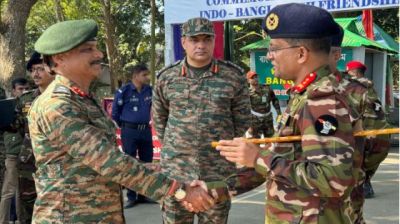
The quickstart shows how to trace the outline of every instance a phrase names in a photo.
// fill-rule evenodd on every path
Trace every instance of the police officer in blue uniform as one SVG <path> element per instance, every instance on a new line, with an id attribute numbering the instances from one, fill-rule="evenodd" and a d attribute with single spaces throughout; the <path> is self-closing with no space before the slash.
<path id="1" fill-rule="evenodd" d="M 116 91 L 113 103 L 112 112 L 112 117 L 121 128 L 121 137 L 123 149 L 126 153 L 135 158 L 139 155 L 139 160 L 143 162 L 152 162 L 153 154 L 153 148 L 151 131 L 149 123 L 152 100 L 152 90 L 149 84 L 149 69 L 144 65 L 141 64 L 128 68 L 128 71 L 132 76 L 131 82 L 123 86 Z M 130 208 L 141 202 L 147 202 L 147 199 L 141 195 L 136 196 L 136 192 L 129 190 L 127 191 L 128 202 L 124 208 Z"/>

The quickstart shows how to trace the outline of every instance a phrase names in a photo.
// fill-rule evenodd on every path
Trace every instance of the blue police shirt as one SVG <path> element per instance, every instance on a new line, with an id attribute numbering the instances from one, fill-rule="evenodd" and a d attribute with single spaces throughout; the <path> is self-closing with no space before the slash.
<path id="1" fill-rule="evenodd" d="M 133 83 L 128 83 L 116 91 L 114 98 L 112 109 L 112 117 L 120 126 L 122 122 L 128 122 L 133 123 L 148 124 L 150 121 L 150 115 L 152 100 L 152 88 L 148 85 L 144 85 L 140 93 L 136 89 Z"/>

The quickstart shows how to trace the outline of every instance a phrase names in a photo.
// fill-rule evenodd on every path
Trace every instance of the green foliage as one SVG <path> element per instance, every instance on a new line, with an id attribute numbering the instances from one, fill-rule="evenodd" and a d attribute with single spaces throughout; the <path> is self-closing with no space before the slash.
<path id="1" fill-rule="evenodd" d="M 147 0 L 133 0 L 129 1 L 121 0 L 111 0 L 111 11 L 115 24 L 115 32 L 118 45 L 117 47 L 122 65 L 131 64 L 135 64 L 139 62 L 147 63 L 150 59 L 150 2 Z M 98 38 L 99 48 L 101 51 L 106 52 L 105 41 L 105 33 L 102 6 L 100 0 L 94 0 L 90 1 L 84 0 L 61 0 L 61 5 L 64 16 L 66 20 L 77 19 L 83 19 L 88 18 L 96 20 L 100 26 Z M 35 42 L 44 30 L 51 25 L 57 22 L 54 0 L 39 0 L 32 10 L 27 24 L 26 47 L 26 55 L 28 58 L 33 51 Z M 158 10 L 156 16 L 156 23 L 157 27 L 156 34 L 156 43 L 164 45 L 164 28 L 163 13 Z M 157 1 L 157 6 L 162 9 L 163 1 Z M 163 65 L 159 63 L 157 69 L 160 69 Z M 104 60 L 107 62 L 107 56 Z"/>
<path id="2" fill-rule="evenodd" d="M 234 37 L 233 47 L 234 51 L 234 62 L 242 67 L 247 72 L 250 68 L 250 56 L 248 51 L 240 51 L 239 49 L 247 45 L 262 39 L 262 29 L 261 25 L 262 21 L 261 19 L 254 19 L 252 20 L 233 21 Z"/>

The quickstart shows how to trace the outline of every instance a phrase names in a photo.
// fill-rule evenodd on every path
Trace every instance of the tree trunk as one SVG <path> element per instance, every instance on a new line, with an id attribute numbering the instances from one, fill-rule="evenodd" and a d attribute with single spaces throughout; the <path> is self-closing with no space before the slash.
<path id="1" fill-rule="evenodd" d="M 150 55 L 151 61 L 150 65 L 151 81 L 152 86 L 154 86 L 155 82 L 155 59 L 156 55 L 155 48 L 155 14 L 156 9 L 155 0 L 151 0 L 151 48 Z"/>
<path id="2" fill-rule="evenodd" d="M 54 5 L 57 21 L 60 22 L 65 21 L 64 13 L 63 12 L 63 8 L 62 8 L 60 0 L 54 0 Z"/>
<path id="3" fill-rule="evenodd" d="M 116 90 L 118 83 L 118 76 L 122 74 L 121 64 L 119 58 L 117 46 L 118 42 L 115 35 L 115 29 L 116 31 L 115 24 L 113 18 L 111 14 L 111 4 L 110 0 L 101 0 L 103 11 L 105 30 L 106 38 L 105 38 L 107 54 L 108 59 L 109 63 L 110 73 L 111 88 L 113 92 Z"/>
<path id="4" fill-rule="evenodd" d="M 0 23 L 0 84 L 6 88 L 7 92 L 10 92 L 11 80 L 17 77 L 22 77 L 26 75 L 25 66 L 25 27 L 31 8 L 38 0 L 9 0 L 4 10 L 1 14 Z"/>

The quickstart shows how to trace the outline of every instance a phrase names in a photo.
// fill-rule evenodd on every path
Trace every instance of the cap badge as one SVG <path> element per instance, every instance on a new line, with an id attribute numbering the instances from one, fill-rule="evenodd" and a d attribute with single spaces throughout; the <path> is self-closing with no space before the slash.
<path id="1" fill-rule="evenodd" d="M 276 14 L 272 13 L 267 17 L 266 22 L 266 26 L 268 30 L 275 30 L 278 26 L 279 20 L 279 18 Z"/>

